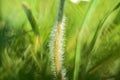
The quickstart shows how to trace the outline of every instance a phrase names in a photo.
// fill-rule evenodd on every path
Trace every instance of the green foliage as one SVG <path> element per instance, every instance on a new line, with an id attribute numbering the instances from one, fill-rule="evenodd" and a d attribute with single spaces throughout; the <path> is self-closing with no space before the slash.
<path id="1" fill-rule="evenodd" d="M 73 3 L 69 0 L 65 0 L 64 10 L 60 11 L 62 7 L 59 5 L 61 0 L 26 0 L 26 4 L 23 5 L 23 0 L 8 0 L 0 0 L 0 80 L 54 80 L 55 78 L 54 74 L 51 68 L 52 63 L 51 62 L 52 58 L 50 56 L 50 47 L 49 45 L 51 37 L 50 35 L 57 20 L 61 22 L 64 13 L 66 19 L 64 23 L 65 24 L 64 45 L 65 45 L 64 50 L 62 66 L 66 69 L 66 76 L 65 76 L 67 80 L 120 80 L 120 37 L 120 0 L 98 0 L 82 1 L 82 0 L 78 3 Z M 62 12 L 63 14 L 58 14 Z"/>

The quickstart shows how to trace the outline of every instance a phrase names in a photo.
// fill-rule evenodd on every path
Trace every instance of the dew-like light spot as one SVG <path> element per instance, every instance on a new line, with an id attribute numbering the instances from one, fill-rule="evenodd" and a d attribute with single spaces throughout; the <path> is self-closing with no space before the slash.
<path id="1" fill-rule="evenodd" d="M 89 2 L 91 0 L 69 0 L 74 3 L 79 3 L 80 1 L 84 1 Z"/>

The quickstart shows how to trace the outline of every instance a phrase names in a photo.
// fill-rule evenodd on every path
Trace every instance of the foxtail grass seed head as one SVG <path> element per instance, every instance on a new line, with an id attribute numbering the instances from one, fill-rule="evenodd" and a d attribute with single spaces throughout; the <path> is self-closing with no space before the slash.
<path id="1" fill-rule="evenodd" d="M 25 2 L 23 1 L 22 5 L 25 13 L 29 22 L 30 22 L 33 32 L 37 35 L 39 35 L 40 34 L 38 25 L 36 19 L 35 21 L 35 17 L 33 15 L 32 11 L 27 3 L 28 2 Z"/>
<path id="2" fill-rule="evenodd" d="M 23 7 L 24 7 L 30 10 L 30 8 L 27 2 L 23 1 L 22 3 Z"/>
<path id="3" fill-rule="evenodd" d="M 52 70 L 53 70 L 56 77 L 60 76 L 62 78 L 59 80 L 65 80 L 65 69 L 63 67 L 63 60 L 64 46 L 64 37 L 65 23 L 64 25 L 65 21 L 65 17 L 63 17 L 62 22 L 57 22 L 59 21 L 56 22 L 51 33 L 50 49 L 50 53 L 52 60 Z"/>

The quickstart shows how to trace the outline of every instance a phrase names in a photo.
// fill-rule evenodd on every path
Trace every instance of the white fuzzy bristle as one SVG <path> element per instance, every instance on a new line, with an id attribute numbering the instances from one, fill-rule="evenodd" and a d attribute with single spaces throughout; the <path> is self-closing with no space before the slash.
<path id="1" fill-rule="evenodd" d="M 55 24 L 51 34 L 51 39 L 49 47 L 50 47 L 50 53 L 52 60 L 52 68 L 55 74 L 55 77 L 57 73 L 59 73 L 58 71 L 60 70 L 61 75 L 62 73 L 63 78 L 65 77 L 65 71 L 63 71 L 63 60 L 64 46 L 64 37 L 65 23 L 64 25 L 65 21 L 65 17 L 63 17 L 62 22 L 56 22 L 56 24 Z M 66 79 L 64 79 L 62 79 L 64 80 Z"/>

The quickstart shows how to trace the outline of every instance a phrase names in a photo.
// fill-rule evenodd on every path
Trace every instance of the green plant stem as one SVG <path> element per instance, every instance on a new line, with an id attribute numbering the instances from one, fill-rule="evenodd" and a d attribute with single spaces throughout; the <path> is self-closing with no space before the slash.
<path id="1" fill-rule="evenodd" d="M 39 29 L 37 23 L 35 19 L 29 6 L 26 2 L 23 2 L 23 7 L 29 21 L 35 34 L 38 35 L 40 34 Z"/>
<path id="2" fill-rule="evenodd" d="M 82 26 L 78 29 L 78 33 L 76 43 L 75 57 L 75 64 L 74 71 L 73 80 L 78 80 L 78 78 L 80 70 L 80 65 L 82 64 L 81 61 L 81 57 L 82 55 L 80 54 L 84 54 L 82 52 L 82 48 L 84 44 L 82 40 L 83 38 L 82 39 L 82 35 L 84 32 L 83 31 L 85 27 L 83 27 L 84 23 L 85 22 L 87 17 L 90 16 L 90 12 L 92 9 L 94 5 L 94 0 L 92 0 L 90 5 L 84 17 L 80 26 Z M 83 74 L 84 76 L 84 73 Z"/>
<path id="3" fill-rule="evenodd" d="M 58 17 L 57 20 L 58 22 L 62 22 L 63 17 L 63 13 L 64 9 L 65 0 L 60 0 L 59 3 L 58 15 L 56 16 Z"/>

